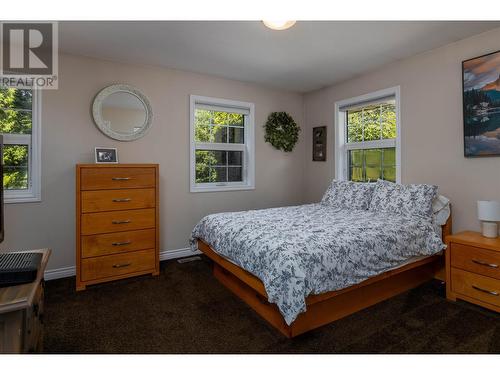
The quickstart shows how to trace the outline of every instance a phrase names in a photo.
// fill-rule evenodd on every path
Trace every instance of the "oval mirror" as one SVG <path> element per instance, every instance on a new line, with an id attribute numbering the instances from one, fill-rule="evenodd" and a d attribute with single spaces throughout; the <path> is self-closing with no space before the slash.
<path id="1" fill-rule="evenodd" d="M 114 139 L 122 141 L 130 141 L 138 139 L 145 135 L 152 122 L 152 113 L 151 106 L 147 98 L 137 89 L 128 85 L 119 84 L 110 86 L 103 89 L 96 97 L 93 104 L 93 116 L 97 127 L 105 134 Z"/>

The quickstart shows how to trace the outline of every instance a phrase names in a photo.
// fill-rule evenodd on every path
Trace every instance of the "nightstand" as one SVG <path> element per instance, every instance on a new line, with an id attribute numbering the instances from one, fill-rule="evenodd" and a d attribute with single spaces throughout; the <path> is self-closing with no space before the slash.
<path id="1" fill-rule="evenodd" d="M 37 277 L 33 282 L 0 288 L 0 353 L 23 353 L 38 352 L 42 351 L 43 337 L 44 273 L 51 253 L 51 249 L 43 249 L 39 250 L 31 250 L 31 252 L 38 252 L 43 254 L 40 266 L 37 273 Z"/>
<path id="2" fill-rule="evenodd" d="M 465 231 L 457 234 L 451 235 L 446 237 L 447 248 L 446 253 L 446 294 L 448 299 L 454 301 L 458 299 L 479 305 L 495 311 L 500 312 L 500 238 L 494 239 L 483 237 L 481 233 L 469 231 Z"/>

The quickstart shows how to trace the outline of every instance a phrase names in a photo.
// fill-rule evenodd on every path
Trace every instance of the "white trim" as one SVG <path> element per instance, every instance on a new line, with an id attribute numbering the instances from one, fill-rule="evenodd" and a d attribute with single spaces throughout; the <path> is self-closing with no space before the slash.
<path id="1" fill-rule="evenodd" d="M 198 250 L 193 252 L 190 247 L 178 249 L 160 251 L 159 256 L 159 260 L 162 261 L 180 258 L 192 256 L 202 254 L 202 252 Z M 54 269 L 46 270 L 44 274 L 45 280 L 53 280 L 68 277 L 72 277 L 76 275 L 76 266 L 70 266 Z"/>
<path id="2" fill-rule="evenodd" d="M 222 150 L 220 149 L 227 151 L 246 151 L 246 147 L 245 144 L 239 144 L 233 143 L 235 144 L 229 143 L 231 144 L 225 143 L 201 143 L 196 145 L 196 141 L 195 143 L 196 149 L 201 150 Z"/>
<path id="3" fill-rule="evenodd" d="M 55 269 L 47 270 L 45 271 L 44 275 L 44 279 L 48 281 L 49 280 L 59 279 L 62 278 L 75 276 L 76 272 L 76 267 L 74 266 L 70 266 L 68 267 L 64 267 Z"/>
<path id="4" fill-rule="evenodd" d="M 368 102 L 391 96 L 395 96 L 395 105 L 397 129 L 396 140 L 385 140 L 365 142 L 364 145 L 370 144 L 374 146 L 385 147 L 396 147 L 396 182 L 401 184 L 401 141 L 402 127 L 400 109 L 400 86 L 396 86 L 389 88 L 380 90 L 359 96 L 335 102 L 334 115 L 335 153 L 335 178 L 341 180 L 347 178 L 347 169 L 346 150 L 351 149 L 356 149 L 358 146 L 351 144 L 346 146 L 345 139 L 345 115 L 340 108 L 349 106 L 364 102 Z"/>
<path id="5" fill-rule="evenodd" d="M 198 250 L 193 252 L 188 246 L 187 248 L 176 249 L 174 250 L 169 250 L 161 251 L 160 254 L 160 261 L 164 261 L 167 260 L 180 258 L 192 256 L 201 254 L 202 252 Z"/>
<path id="6" fill-rule="evenodd" d="M 359 149 L 376 148 L 381 148 L 396 147 L 397 143 L 395 139 L 385 139 L 381 140 L 371 141 L 360 142 L 345 144 L 343 145 L 346 151 L 347 150 L 355 150 Z"/>
<path id="7" fill-rule="evenodd" d="M 255 189 L 255 105 L 252 103 L 225 99 L 194 95 L 190 95 L 190 153 L 189 157 L 190 163 L 189 184 L 191 193 L 200 192 L 211 192 L 241 190 L 251 190 Z M 213 106 L 226 110 L 230 108 L 240 113 L 246 114 L 245 121 L 245 144 L 204 144 L 196 148 L 195 141 L 195 128 L 194 124 L 195 108 L 199 104 L 209 106 Z M 229 150 L 244 151 L 244 164 L 243 171 L 244 181 L 233 183 L 214 183 L 196 184 L 195 179 L 196 164 L 195 155 L 195 148 L 206 149 L 222 149 Z"/>
<path id="8" fill-rule="evenodd" d="M 6 204 L 15 203 L 20 203 L 37 202 L 41 201 L 41 138 L 42 118 L 41 114 L 42 110 L 42 97 L 41 90 L 32 89 L 32 124 L 31 145 L 29 165 L 30 186 L 28 190 L 25 191 L 21 190 L 13 191 L 4 190 L 4 201 Z M 4 142 L 6 145 L 5 139 L 9 137 L 9 134 L 4 134 Z M 12 137 L 18 136 L 13 134 Z"/>
<path id="9" fill-rule="evenodd" d="M 250 111 L 253 104 L 248 102 L 232 100 L 227 99 L 204 96 L 196 95 L 190 95 L 191 100 L 197 104 L 201 104 L 209 106 L 222 107 L 226 107 L 224 108 L 230 107 L 236 110 L 243 110 Z"/>
<path id="10" fill-rule="evenodd" d="M 210 103 L 207 99 L 207 104 L 203 104 L 203 99 L 200 101 L 196 101 L 197 106 L 199 109 L 212 110 L 219 111 L 223 112 L 227 110 L 227 106 L 221 106 L 210 104 Z M 249 115 L 249 111 L 248 107 L 231 106 L 231 110 L 235 113 L 237 113 L 245 115 Z M 203 98 L 210 99 L 210 98 L 203 97 L 199 97 L 199 98 Z"/>

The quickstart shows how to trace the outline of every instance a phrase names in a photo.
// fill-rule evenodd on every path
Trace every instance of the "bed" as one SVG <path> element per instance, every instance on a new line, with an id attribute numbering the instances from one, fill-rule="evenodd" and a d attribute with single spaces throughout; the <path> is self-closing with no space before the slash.
<path id="1" fill-rule="evenodd" d="M 219 281 L 238 296 L 273 326 L 288 337 L 293 337 L 341 318 L 412 288 L 439 275 L 443 268 L 443 238 L 451 232 L 451 215 L 439 226 L 431 219 L 432 205 L 436 195 L 436 187 L 423 194 L 422 189 L 403 191 L 403 200 L 394 189 L 407 189 L 403 185 L 382 183 L 372 184 L 349 183 L 333 181 L 322 202 L 314 204 L 208 215 L 197 224 L 192 233 L 191 246 L 200 250 L 214 262 L 213 274 Z M 405 214 L 405 209 L 412 209 L 420 201 L 428 204 L 422 212 L 429 212 L 429 220 L 421 215 Z M 377 199 L 383 209 L 369 209 L 376 207 Z M 385 202 L 388 195 L 391 203 Z"/>

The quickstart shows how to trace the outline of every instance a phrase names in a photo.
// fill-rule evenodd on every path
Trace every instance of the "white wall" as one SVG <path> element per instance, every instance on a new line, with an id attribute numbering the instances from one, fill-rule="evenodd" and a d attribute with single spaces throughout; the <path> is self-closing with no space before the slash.
<path id="1" fill-rule="evenodd" d="M 303 124 L 303 98 L 299 94 L 203 75 L 153 67 L 142 67 L 67 55 L 61 55 L 59 63 L 59 89 L 43 91 L 42 99 L 42 203 L 9 204 L 5 205 L 5 240 L 0 249 L 27 249 L 50 247 L 53 251 L 48 269 L 75 266 L 75 164 L 93 162 L 94 146 L 118 147 L 120 163 L 160 163 L 161 250 L 173 250 L 187 247 L 190 230 L 204 215 L 215 212 L 297 204 L 303 201 L 303 172 L 305 144 L 301 141 L 294 152 L 287 154 L 276 150 L 264 141 L 263 124 L 271 111 L 288 111 L 299 124 Z M 202 193 L 189 193 L 189 98 L 190 94 L 204 95 L 255 103 L 256 149 L 256 190 L 250 191 Z M 149 98 L 154 112 L 153 126 L 144 138 L 131 142 L 120 142 L 109 139 L 96 128 L 91 117 L 91 107 L 94 96 L 104 87 L 115 83 L 126 83 L 137 87 Z"/>
<path id="2" fill-rule="evenodd" d="M 6 204 L 5 211 L 6 239 L 0 249 L 26 249 L 49 247 L 54 250 L 49 269 L 73 266 L 75 257 L 75 163 L 93 162 L 94 146 L 118 147 L 120 161 L 124 163 L 159 163 L 161 179 L 161 250 L 186 248 L 190 230 L 202 216 L 214 212 L 288 205 L 319 201 L 334 173 L 333 132 L 334 102 L 399 84 L 401 89 L 402 141 L 402 183 L 426 182 L 439 185 L 441 193 L 451 197 L 453 205 L 454 230 L 479 229 L 474 205 L 477 199 L 500 199 L 500 158 L 466 159 L 463 155 L 463 134 L 461 86 L 461 61 L 499 49 L 500 28 L 387 66 L 379 70 L 331 87 L 303 95 L 246 83 L 162 68 L 136 66 L 65 55 L 60 56 L 59 90 L 43 92 L 42 133 L 42 203 Z M 251 191 L 202 193 L 189 193 L 189 94 L 210 96 L 252 102 L 256 104 L 256 189 Z M 94 125 L 90 114 L 93 97 L 106 85 L 125 83 L 138 87 L 149 97 L 154 111 L 154 123 L 149 133 L 142 139 L 130 143 L 114 141 L 106 137 Z M 263 125 L 270 111 L 288 111 L 303 128 L 297 148 L 289 154 L 275 150 L 263 140 Z M 328 125 L 328 162 L 312 162 L 311 138 L 312 126 Z"/>
<path id="3" fill-rule="evenodd" d="M 378 70 L 333 86 L 307 94 L 305 98 L 306 124 L 306 138 L 305 199 L 309 202 L 318 201 L 334 176 L 334 103 L 340 100 L 399 85 L 401 89 L 402 183 L 429 183 L 438 185 L 441 193 L 451 198 L 453 209 L 453 231 L 469 229 L 478 230 L 479 226 L 476 213 L 476 201 L 482 199 L 493 199 L 500 200 L 500 157 L 474 158 L 464 158 L 463 153 L 462 83 L 461 61 L 498 50 L 500 46 L 500 28 L 495 30 L 469 38 L 429 52 L 385 66 Z M 323 125 L 328 127 L 328 149 L 327 162 L 312 162 L 310 136 L 312 127 Z"/>

